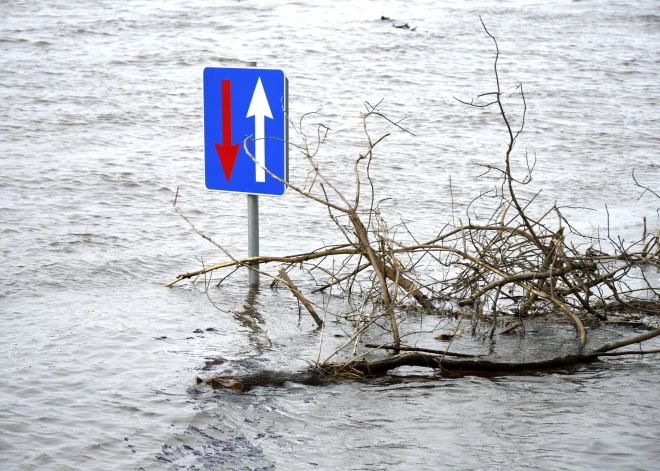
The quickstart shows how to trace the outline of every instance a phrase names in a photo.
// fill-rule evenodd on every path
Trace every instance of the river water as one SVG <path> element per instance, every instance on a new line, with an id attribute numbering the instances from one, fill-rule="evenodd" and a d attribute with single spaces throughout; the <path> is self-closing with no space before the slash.
<path id="1" fill-rule="evenodd" d="M 607 227 L 607 204 L 611 231 L 629 241 L 641 237 L 645 216 L 649 231 L 659 229 L 658 200 L 633 184 L 632 169 L 640 182 L 660 188 L 660 77 L 660 5 L 654 1 L 574 1 L 382 2 L 170 1 L 5 1 L 0 2 L 0 245 L 3 269 L 0 275 L 0 469 L 6 470 L 212 469 L 648 469 L 657 469 L 660 458 L 660 368 L 653 358 L 610 360 L 563 374 L 490 378 L 428 378 L 413 370 L 370 382 L 345 382 L 322 388 L 293 385 L 236 394 L 195 386 L 195 378 L 221 372 L 300 368 L 316 358 L 319 334 L 286 292 L 271 291 L 264 281 L 259 292 L 247 292 L 245 273 L 232 278 L 205 294 L 203 283 L 162 287 L 179 274 L 224 259 L 215 247 L 197 236 L 171 207 L 178 186 L 178 204 L 197 226 L 236 255 L 246 254 L 246 196 L 207 192 L 203 187 L 202 88 L 203 67 L 257 65 L 285 70 L 290 82 L 290 116 L 295 120 L 322 107 L 323 116 L 310 117 L 308 132 L 321 120 L 331 131 L 317 159 L 331 179 L 351 193 L 350 163 L 365 147 L 360 118 L 364 101 L 376 104 L 394 120 L 401 119 L 412 135 L 375 120 L 373 133 L 392 132 L 376 151 L 373 173 L 384 216 L 395 223 L 403 219 L 419 238 L 434 235 L 453 215 L 463 218 L 470 199 L 493 186 L 475 163 L 501 163 L 506 133 L 493 111 L 469 108 L 454 101 L 493 91 L 493 45 L 482 29 L 479 14 L 499 41 L 503 89 L 524 83 L 528 109 L 525 132 L 520 137 L 513 165 L 523 174 L 524 150 L 538 157 L 533 182 L 520 193 L 528 196 L 540 190 L 539 209 L 558 201 L 577 228 L 593 235 Z M 282 198 L 260 198 L 262 254 L 294 253 L 340 240 L 324 210 L 291 193 Z M 575 344 L 573 330 L 539 330 L 489 345 L 464 334 L 455 348 L 514 359 L 531 358 Z M 292 152 L 291 182 L 302 183 L 306 171 L 301 156 Z M 594 343 L 636 332 L 612 329 L 590 333 Z M 339 326 L 331 325 L 324 353 L 344 338 Z M 510 99 L 510 119 L 520 122 L 520 103 Z M 450 321 L 426 317 L 411 320 L 428 326 Z M 421 346 L 438 347 L 431 336 L 416 339 Z M 305 290 L 302 273 L 292 273 Z M 221 357 L 223 364 L 203 367 Z"/>

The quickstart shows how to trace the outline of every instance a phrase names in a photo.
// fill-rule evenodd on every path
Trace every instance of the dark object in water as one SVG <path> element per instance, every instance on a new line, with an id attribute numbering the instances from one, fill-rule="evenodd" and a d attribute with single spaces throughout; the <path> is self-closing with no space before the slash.
<path id="1" fill-rule="evenodd" d="M 206 361 L 205 362 L 205 366 L 200 369 L 205 370 L 207 371 L 210 370 L 215 366 L 221 365 L 225 363 L 225 360 L 221 358 L 215 358 L 217 359 L 213 359 Z"/>
<path id="2" fill-rule="evenodd" d="M 255 387 L 264 387 L 283 386 L 286 382 L 315 386 L 322 386 L 330 383 L 332 377 L 326 374 L 311 370 L 299 372 L 290 372 L 265 370 L 263 371 L 247 375 L 234 377 L 226 376 L 221 376 L 205 380 L 198 377 L 196 382 L 199 384 L 203 382 L 215 388 L 222 389 L 230 389 L 236 391 L 248 391 Z"/>

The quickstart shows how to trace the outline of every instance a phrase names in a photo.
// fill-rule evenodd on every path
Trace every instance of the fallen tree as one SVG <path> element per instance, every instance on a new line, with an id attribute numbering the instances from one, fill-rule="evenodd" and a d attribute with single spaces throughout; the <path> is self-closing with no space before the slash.
<path id="1" fill-rule="evenodd" d="M 545 372 L 558 369 L 563 369 L 596 361 L 601 357 L 616 357 L 636 355 L 659 354 L 660 349 L 644 350 L 612 351 L 621 347 L 645 341 L 660 335 L 660 328 L 645 334 L 621 341 L 607 344 L 589 353 L 571 354 L 538 361 L 518 362 L 501 362 L 478 359 L 463 359 L 447 358 L 452 352 L 439 352 L 435 354 L 423 353 L 430 350 L 399 346 L 390 348 L 400 350 L 416 350 L 409 353 L 398 354 L 388 358 L 372 361 L 360 360 L 326 365 L 299 372 L 287 372 L 263 371 L 251 374 L 231 377 L 223 376 L 207 379 L 197 378 L 197 383 L 204 383 L 219 389 L 228 389 L 245 392 L 255 387 L 273 387 L 282 386 L 287 383 L 296 383 L 314 386 L 321 386 L 336 382 L 338 378 L 371 378 L 383 375 L 389 371 L 404 366 L 429 368 L 443 372 L 465 374 L 501 374 Z"/>
<path id="2" fill-rule="evenodd" d="M 527 107 L 523 86 L 518 84 L 513 95 L 521 105 L 518 128 L 511 124 L 498 72 L 499 49 L 497 41 L 482 22 L 483 28 L 495 45 L 494 70 L 495 89 L 470 100 L 457 100 L 472 108 L 494 108 L 507 134 L 507 144 L 502 166 L 484 165 L 486 173 L 498 176 L 493 191 L 479 195 L 472 204 L 491 201 L 492 212 L 486 220 L 472 221 L 468 207 L 466 223 L 447 224 L 430 240 L 420 241 L 403 226 L 411 241 L 397 240 L 379 210 L 370 173 L 374 150 L 389 134 L 373 139 L 367 126 L 372 119 L 384 119 L 400 130 L 407 131 L 367 102 L 362 120 L 367 147 L 352 162 L 355 183 L 350 196 L 328 179 L 315 159 L 328 130 L 319 123 L 315 142 L 303 132 L 303 120 L 294 128 L 303 141 L 298 148 L 311 169 L 302 185 L 284 182 L 262 165 L 249 152 L 246 138 L 244 150 L 268 175 L 314 203 L 323 205 L 345 242 L 294 255 L 235 258 L 223 246 L 198 230 L 174 201 L 175 210 L 203 237 L 220 249 L 229 260 L 176 276 L 166 287 L 228 268 L 255 270 L 273 279 L 272 287 L 286 286 L 311 314 L 321 330 L 319 352 L 313 368 L 319 372 L 341 376 L 381 374 L 400 365 L 421 366 L 450 371 L 507 373 L 561 368 L 592 361 L 602 356 L 627 355 L 633 352 L 611 352 L 618 347 L 646 341 L 660 334 L 658 330 L 586 353 L 587 331 L 585 323 L 596 325 L 606 320 L 613 306 L 660 316 L 660 289 L 649 276 L 651 268 L 660 268 L 660 231 L 644 233 L 642 239 L 628 244 L 609 235 L 605 237 L 583 235 L 570 224 L 556 204 L 544 211 L 532 212 L 535 197 L 522 199 L 516 189 L 531 182 L 533 166 L 525 152 L 526 169 L 521 179 L 513 174 L 512 156 L 518 137 L 523 132 Z M 480 359 L 458 359 L 446 350 L 438 354 L 402 345 L 402 338 L 412 332 L 400 332 L 401 321 L 412 307 L 431 315 L 451 311 L 471 320 L 473 334 L 480 328 L 492 339 L 503 315 L 516 318 L 522 327 L 526 319 L 560 315 L 573 324 L 577 334 L 576 353 L 541 361 L 504 363 Z M 301 266 L 318 282 L 314 293 L 340 289 L 354 309 L 347 313 L 329 313 L 326 305 L 314 303 L 291 281 L 290 269 Z M 330 315 L 353 327 L 349 340 L 321 361 L 325 316 Z M 371 350 L 359 347 L 363 334 L 377 325 L 388 330 L 392 340 L 382 345 L 396 353 L 388 359 L 368 361 L 364 358 Z M 420 269 L 422 260 L 431 260 L 446 274 L 439 279 Z M 279 264 L 276 274 L 261 269 L 267 264 Z M 370 190 L 365 196 L 363 189 L 365 180 Z M 348 353 L 347 361 L 336 361 Z M 658 352 L 652 349 L 641 354 Z"/>

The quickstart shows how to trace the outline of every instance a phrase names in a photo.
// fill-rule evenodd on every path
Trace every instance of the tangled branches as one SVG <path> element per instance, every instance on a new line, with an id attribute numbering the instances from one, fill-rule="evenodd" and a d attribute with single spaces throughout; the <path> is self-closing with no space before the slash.
<path id="1" fill-rule="evenodd" d="M 334 316 L 353 325 L 353 333 L 348 341 L 323 360 L 317 359 L 317 367 L 329 368 L 331 359 L 352 345 L 351 361 L 331 366 L 337 371 L 365 374 L 407 364 L 437 368 L 512 371 L 556 367 L 583 361 L 591 361 L 617 347 L 606 346 L 589 353 L 583 353 L 587 340 L 585 322 L 598 323 L 606 320 L 611 309 L 628 309 L 660 315 L 660 288 L 647 276 L 651 269 L 660 269 L 660 232 L 645 234 L 641 240 L 628 244 L 610 237 L 585 236 L 573 227 L 556 204 L 533 218 L 531 208 L 535 200 L 520 199 L 517 189 L 531 181 L 534 164 L 525 156 L 527 167 L 523 178 L 515 178 L 511 158 L 518 138 L 524 129 L 527 105 L 522 84 L 515 86 L 514 94 L 521 104 L 520 124 L 514 128 L 507 111 L 498 70 L 500 51 L 497 40 L 481 22 L 495 46 L 494 72 L 495 90 L 480 94 L 470 101 L 456 100 L 471 108 L 494 108 L 507 133 L 507 146 L 501 166 L 485 165 L 485 172 L 497 175 L 495 197 L 489 196 L 493 209 L 487 221 L 472 221 L 468 215 L 466 223 L 446 225 L 433 239 L 406 244 L 394 237 L 378 208 L 369 171 L 375 149 L 389 134 L 372 138 L 368 124 L 374 119 L 384 119 L 401 129 L 401 125 L 390 120 L 378 108 L 367 103 L 361 118 L 367 147 L 351 163 L 355 182 L 351 194 L 339 189 L 323 172 L 315 158 L 329 130 L 320 123 L 313 140 L 303 132 L 303 117 L 295 128 L 304 143 L 298 147 L 310 169 L 302 186 L 284 182 L 255 160 L 244 143 L 245 152 L 272 177 L 311 201 L 324 206 L 345 242 L 294 255 L 235 258 L 220 245 L 198 231 L 175 204 L 176 209 L 196 231 L 219 247 L 231 260 L 180 275 L 167 286 L 214 271 L 229 268 L 256 269 L 255 264 L 281 264 L 278 274 L 259 271 L 290 290 L 306 307 L 321 329 L 324 325 L 314 307 L 327 314 L 326 306 L 313 305 L 294 284 L 287 273 L 293 266 L 304 266 L 317 283 L 316 293 L 336 288 L 345 293 L 354 310 Z M 404 308 L 419 308 L 429 314 L 450 310 L 472 318 L 473 331 L 481 324 L 492 338 L 502 314 L 516 316 L 521 324 L 528 318 L 560 314 L 574 325 L 578 336 L 577 354 L 543 362 L 506 364 L 477 360 L 445 360 L 446 351 L 440 356 L 416 351 L 398 355 L 412 348 L 402 346 L 401 318 L 406 316 Z M 358 351 L 358 343 L 364 333 L 376 324 L 390 329 L 391 345 L 378 345 L 393 350 L 397 355 L 382 363 L 366 362 Z M 421 259 L 431 260 L 445 276 L 439 278 L 419 269 Z M 660 334 L 659 329 L 643 337 L 639 342 Z M 369 184 L 370 195 L 363 195 L 364 182 Z"/>

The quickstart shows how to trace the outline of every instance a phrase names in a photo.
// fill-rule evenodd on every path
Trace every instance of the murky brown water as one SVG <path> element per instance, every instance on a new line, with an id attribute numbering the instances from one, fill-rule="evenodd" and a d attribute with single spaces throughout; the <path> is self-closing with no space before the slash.
<path id="1" fill-rule="evenodd" d="M 203 181 L 201 76 L 205 66 L 240 66 L 248 62 L 285 69 L 290 81 L 290 110 L 293 118 L 323 106 L 323 122 L 332 130 L 319 161 L 340 185 L 351 188 L 346 164 L 365 148 L 358 118 L 364 103 L 385 99 L 381 109 L 404 121 L 416 136 L 395 131 L 380 147 L 374 162 L 375 185 L 388 221 L 404 218 L 420 238 L 434 234 L 450 219 L 449 175 L 457 214 L 463 214 L 472 197 L 491 186 L 474 162 L 499 163 L 506 137 L 494 115 L 460 106 L 452 97 L 466 98 L 492 89 L 492 42 L 482 31 L 478 14 L 500 40 L 503 85 L 524 82 L 528 104 L 527 130 L 520 138 L 516 163 L 521 165 L 525 147 L 539 156 L 534 181 L 525 194 L 539 191 L 540 208 L 557 200 L 579 229 L 592 233 L 605 226 L 607 203 L 613 230 L 628 240 L 641 237 L 643 216 L 652 230 L 659 229 L 658 201 L 633 186 L 631 170 L 644 182 L 659 187 L 660 61 L 660 6 L 655 1 L 455 2 L 301 2 L 0 2 L 0 247 L 3 269 L 0 275 L 0 468 L 10 469 L 657 469 L 660 456 L 659 366 L 652 358 L 610 361 L 566 374 L 494 378 L 389 378 L 370 383 L 343 383 L 324 388 L 257 389 L 243 396 L 193 387 L 207 360 L 220 357 L 229 361 L 217 369 L 299 368 L 316 355 L 318 334 L 287 294 L 263 290 L 249 296 L 242 275 L 211 292 L 222 313 L 209 303 L 201 286 L 184 283 L 172 290 L 161 287 L 176 274 L 222 258 L 212 246 L 196 236 L 170 207 L 178 185 L 180 206 L 199 226 L 237 255 L 246 253 L 246 197 L 206 192 Z M 262 253 L 296 252 L 337 240 L 325 211 L 290 193 L 282 199 L 260 198 Z M 568 347 L 574 340 L 570 329 L 555 335 L 542 330 L 490 346 L 464 336 L 457 347 L 519 358 Z M 296 155 L 291 163 L 292 181 L 301 181 L 306 173 Z M 381 15 L 418 28 L 414 31 L 394 28 Z M 612 339 L 621 332 L 605 331 L 591 335 Z M 254 325 L 268 331 L 272 347 Z"/>

